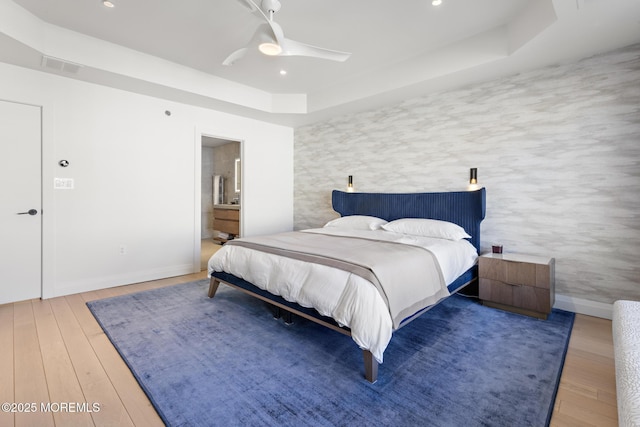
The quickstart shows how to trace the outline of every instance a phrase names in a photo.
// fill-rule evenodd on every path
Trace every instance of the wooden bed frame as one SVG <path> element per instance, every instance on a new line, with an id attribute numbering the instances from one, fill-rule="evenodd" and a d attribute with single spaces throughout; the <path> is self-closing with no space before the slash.
<path id="1" fill-rule="evenodd" d="M 480 225 L 485 216 L 486 206 L 486 192 L 484 188 L 475 191 L 463 192 L 418 193 L 350 193 L 334 190 L 332 196 L 333 209 L 342 216 L 357 215 L 366 215 L 375 216 L 390 221 L 401 218 L 425 218 L 442 220 L 452 222 L 462 226 L 471 237 L 470 241 L 480 253 Z M 351 332 L 348 328 L 339 326 L 332 318 L 321 315 L 316 311 L 285 300 L 281 297 L 265 291 L 242 279 L 224 272 L 213 272 L 208 293 L 209 298 L 214 298 L 220 283 L 226 284 L 272 305 L 280 310 L 297 315 L 349 336 Z M 452 295 L 477 280 L 477 266 L 473 266 L 447 287 Z M 363 350 L 365 377 L 371 383 L 376 381 L 378 373 L 378 363 L 369 350 Z M 436 305 L 437 303 L 413 315 L 403 321 L 400 328 Z"/>

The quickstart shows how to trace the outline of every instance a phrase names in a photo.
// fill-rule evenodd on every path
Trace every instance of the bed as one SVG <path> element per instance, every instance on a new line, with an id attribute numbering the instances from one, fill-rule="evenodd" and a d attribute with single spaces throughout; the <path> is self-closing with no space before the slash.
<path id="1" fill-rule="evenodd" d="M 486 194 L 483 188 L 476 191 L 424 193 L 351 193 L 335 190 L 332 194 L 333 209 L 341 215 L 320 228 L 239 239 L 227 243 L 210 258 L 208 269 L 210 280 L 209 297 L 213 298 L 221 282 L 269 303 L 280 310 L 300 316 L 350 336 L 363 351 L 365 379 L 375 383 L 384 351 L 394 331 L 407 324 L 449 296 L 477 281 L 477 256 L 480 250 L 480 225 L 485 215 Z"/>

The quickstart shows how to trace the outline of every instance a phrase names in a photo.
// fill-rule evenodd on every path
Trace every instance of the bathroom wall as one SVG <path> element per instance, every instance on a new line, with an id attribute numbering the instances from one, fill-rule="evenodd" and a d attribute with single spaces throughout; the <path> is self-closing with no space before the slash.
<path id="1" fill-rule="evenodd" d="M 228 143 L 214 146 L 202 146 L 202 153 L 201 197 L 201 239 L 213 238 L 213 177 L 216 175 L 222 175 L 225 179 L 225 194 L 224 203 L 230 203 L 235 197 L 239 197 L 241 193 L 235 193 L 235 159 L 240 157 L 240 142 L 234 141 Z"/>
<path id="2" fill-rule="evenodd" d="M 213 148 L 213 175 L 222 175 L 225 179 L 225 186 L 224 203 L 230 203 L 235 197 L 239 197 L 239 193 L 235 194 L 235 183 L 234 179 L 235 175 L 235 159 L 240 157 L 240 143 L 235 141 L 223 145 L 217 146 Z"/>
<path id="3" fill-rule="evenodd" d="M 202 162 L 201 185 L 201 239 L 213 238 L 213 189 L 214 163 L 214 148 L 212 147 L 203 146 L 202 151 L 201 164 Z"/>

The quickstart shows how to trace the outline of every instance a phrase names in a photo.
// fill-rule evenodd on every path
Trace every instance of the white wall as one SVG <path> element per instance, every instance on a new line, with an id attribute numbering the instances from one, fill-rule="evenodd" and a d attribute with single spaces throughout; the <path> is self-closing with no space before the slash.
<path id="1" fill-rule="evenodd" d="M 479 182 L 487 188 L 487 214 L 482 226 L 482 245 L 485 251 L 494 243 L 504 243 L 505 251 L 555 257 L 558 300 L 568 308 L 581 305 L 609 304 L 618 299 L 640 299 L 640 268 L 637 257 L 640 237 L 640 44 L 574 63 L 546 68 L 459 89 L 408 100 L 398 105 L 341 117 L 296 129 L 295 150 L 295 228 L 317 227 L 338 215 L 331 209 L 330 193 L 333 188 L 346 189 L 347 175 L 353 175 L 356 191 L 373 192 L 381 191 L 396 192 L 465 190 L 471 167 L 478 167 Z"/>
<path id="2" fill-rule="evenodd" d="M 292 229 L 293 131 L 289 128 L 135 94 L 0 63 L 0 98 L 43 106 L 43 272 L 44 297 L 48 297 L 154 279 L 193 272 L 200 239 L 200 179 L 201 135 L 205 134 L 243 141 L 243 187 L 243 227 L 245 235 Z M 66 177 L 75 179 L 75 190 L 53 190 L 53 177 Z M 70 161 L 70 167 L 61 168 L 57 164 L 62 158 Z M 126 254 L 121 254 L 121 246 L 125 247 Z"/>

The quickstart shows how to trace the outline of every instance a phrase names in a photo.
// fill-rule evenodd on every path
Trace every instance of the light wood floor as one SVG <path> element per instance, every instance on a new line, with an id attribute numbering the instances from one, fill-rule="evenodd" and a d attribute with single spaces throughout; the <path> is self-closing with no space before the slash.
<path id="1" fill-rule="evenodd" d="M 125 364 L 85 305 L 87 301 L 206 278 L 204 272 L 196 274 L 45 300 L 34 300 L 11 304 L 0 305 L 0 402 L 16 403 L 13 409 L 29 409 L 31 403 L 36 405 L 36 412 L 27 413 L 0 412 L 0 426 L 162 426 L 162 422 Z M 611 326 L 611 321 L 582 315 L 577 315 L 550 426 L 617 426 L 617 416 Z M 99 405 L 93 412 L 61 410 L 68 403 Z M 42 411 L 41 404 L 51 403 L 53 411 Z"/>

